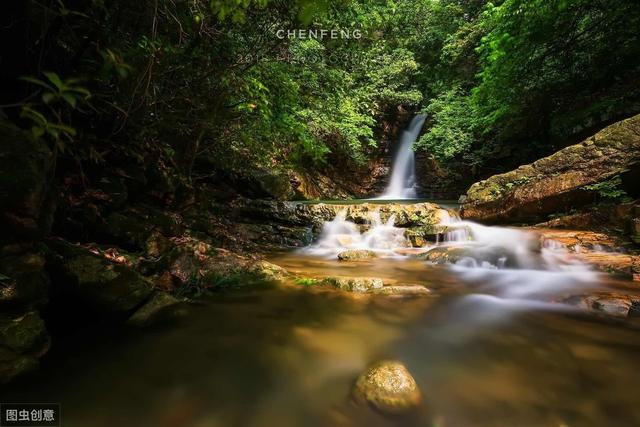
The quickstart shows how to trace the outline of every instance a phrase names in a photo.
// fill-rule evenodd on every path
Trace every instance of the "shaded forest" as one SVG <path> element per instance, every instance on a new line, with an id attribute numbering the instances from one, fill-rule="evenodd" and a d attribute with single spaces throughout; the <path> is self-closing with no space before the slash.
<path id="1" fill-rule="evenodd" d="M 161 170 L 188 183 L 214 176 L 245 175 L 253 170 L 266 169 L 283 174 L 293 171 L 351 170 L 364 167 L 388 148 L 379 143 L 385 126 L 398 121 L 398 109 L 428 112 L 428 122 L 416 148 L 454 173 L 451 179 L 479 179 L 531 160 L 575 142 L 607 124 L 640 111 L 640 45 L 639 41 L 640 9 L 634 0 L 619 1 L 614 8 L 606 1 L 575 0 L 486 2 L 477 0 L 343 1 L 336 2 L 224 1 L 20 1 L 4 7 L 3 38 L 10 41 L 2 53 L 2 114 L 6 120 L 30 132 L 57 153 L 56 176 L 72 176 L 87 185 L 96 169 L 128 164 Z M 279 38 L 275 32 L 300 28 L 360 30 L 361 38 Z"/>

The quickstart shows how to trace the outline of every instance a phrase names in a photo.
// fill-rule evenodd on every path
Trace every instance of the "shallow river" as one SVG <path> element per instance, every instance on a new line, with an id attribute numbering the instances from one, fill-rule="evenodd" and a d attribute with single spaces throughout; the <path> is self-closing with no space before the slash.
<path id="1" fill-rule="evenodd" d="M 163 426 L 438 426 L 640 426 L 640 368 L 640 327 L 633 319 L 620 321 L 584 314 L 559 305 L 504 297 L 492 276 L 468 274 L 451 266 L 427 265 L 424 261 L 408 259 L 381 259 L 350 264 L 301 253 L 275 254 L 271 261 L 307 277 L 320 277 L 328 274 L 382 277 L 388 282 L 424 284 L 433 292 L 427 297 L 360 296 L 301 285 L 256 288 L 217 294 L 189 309 L 179 319 L 141 330 L 97 331 L 91 326 L 57 342 L 40 372 L 1 394 L 0 400 L 61 403 L 64 427 Z M 424 404 L 418 412 L 404 418 L 387 418 L 352 404 L 348 398 L 352 384 L 368 363 L 381 358 L 395 358 L 405 363 L 424 393 Z M 579 285 L 588 288 L 619 288 L 628 286 L 599 276 L 596 281 L 585 280 Z M 511 280 L 531 281 L 531 271 L 511 274 Z"/>

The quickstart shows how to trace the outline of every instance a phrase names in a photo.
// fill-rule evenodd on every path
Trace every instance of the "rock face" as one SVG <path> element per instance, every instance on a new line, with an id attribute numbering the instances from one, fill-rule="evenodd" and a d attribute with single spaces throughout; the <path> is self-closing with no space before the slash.
<path id="1" fill-rule="evenodd" d="M 509 172 L 493 176 L 486 180 L 473 184 L 467 193 L 467 197 L 462 209 L 462 217 L 485 222 L 537 222 L 546 220 L 549 214 L 559 211 L 566 211 L 595 201 L 597 190 L 590 187 L 598 183 L 602 183 L 618 175 L 622 175 L 622 182 L 631 191 L 637 191 L 637 187 L 634 183 L 640 173 L 640 114 L 609 126 L 582 142 L 565 148 L 551 155 Z"/>
<path id="2" fill-rule="evenodd" d="M 421 393 L 414 379 L 402 363 L 392 360 L 385 360 L 372 364 L 357 380 L 352 394 L 357 403 L 371 405 L 376 409 L 387 414 L 401 414 L 416 408 L 421 403 Z"/>
<path id="3" fill-rule="evenodd" d="M 0 241 L 13 241 L 34 240 L 43 236 L 50 227 L 53 215 L 51 187 L 52 179 L 51 173 L 53 168 L 54 160 L 52 153 L 44 142 L 33 139 L 30 134 L 4 122 L 0 122 L 0 228 L 4 231 L 0 237 Z"/>

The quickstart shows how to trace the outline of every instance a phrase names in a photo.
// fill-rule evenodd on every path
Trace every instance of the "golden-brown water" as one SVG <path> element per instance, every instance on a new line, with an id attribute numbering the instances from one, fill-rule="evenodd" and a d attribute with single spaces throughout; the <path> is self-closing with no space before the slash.
<path id="1" fill-rule="evenodd" d="M 618 321 L 545 305 L 507 304 L 484 293 L 477 280 L 465 280 L 449 267 L 428 265 L 418 260 L 379 259 L 374 261 L 346 264 L 296 253 L 274 255 L 272 261 L 306 277 L 320 277 L 329 274 L 383 277 L 386 282 L 421 283 L 433 290 L 429 297 L 402 298 L 379 296 L 358 296 L 301 285 L 257 288 L 217 294 L 189 310 L 179 319 L 145 330 L 96 331 L 91 327 L 57 342 L 41 371 L 26 381 L 2 392 L 2 401 L 61 402 L 64 427 L 102 426 L 391 426 L 640 426 L 640 396 L 635 389 L 640 382 L 640 330 L 633 320 Z M 404 362 L 425 394 L 423 407 L 410 417 L 391 419 L 352 405 L 348 396 L 354 380 L 369 362 L 390 357 Z M 605 280 L 590 287 L 617 288 L 626 285 Z"/>

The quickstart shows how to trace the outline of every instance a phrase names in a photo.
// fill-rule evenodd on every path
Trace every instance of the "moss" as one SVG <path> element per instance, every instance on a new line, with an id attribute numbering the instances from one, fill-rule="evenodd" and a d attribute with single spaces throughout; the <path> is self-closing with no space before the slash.
<path id="1" fill-rule="evenodd" d="M 317 279 L 313 278 L 304 277 L 302 278 L 298 278 L 294 280 L 294 283 L 298 285 L 305 286 L 311 286 L 319 284 L 321 282 Z"/>

